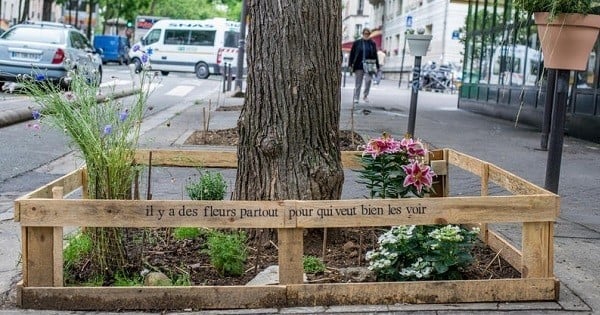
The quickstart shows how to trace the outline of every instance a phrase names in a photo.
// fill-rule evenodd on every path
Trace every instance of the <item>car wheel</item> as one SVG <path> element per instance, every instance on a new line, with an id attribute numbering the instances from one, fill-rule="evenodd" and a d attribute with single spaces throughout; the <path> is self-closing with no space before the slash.
<path id="1" fill-rule="evenodd" d="M 170 73 L 167 71 L 161 71 L 161 74 L 164 76 L 166 76 Z"/>
<path id="2" fill-rule="evenodd" d="M 197 78 L 202 79 L 206 79 L 208 78 L 210 74 L 208 65 L 206 63 L 202 62 L 201 62 L 196 65 L 195 72 Z"/>

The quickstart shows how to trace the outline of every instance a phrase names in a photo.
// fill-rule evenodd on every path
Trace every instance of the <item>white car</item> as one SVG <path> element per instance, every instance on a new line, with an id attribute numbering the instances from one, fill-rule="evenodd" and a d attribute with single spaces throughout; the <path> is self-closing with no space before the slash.
<path id="1" fill-rule="evenodd" d="M 102 62 L 100 54 L 90 43 L 83 33 L 68 25 L 58 23 L 42 22 L 28 22 L 13 26 L 0 36 L 0 82 L 16 82 L 20 76 L 27 76 L 38 79 L 50 80 L 67 87 L 70 81 L 70 70 L 75 70 L 85 75 L 91 83 L 100 83 L 102 78 Z"/>

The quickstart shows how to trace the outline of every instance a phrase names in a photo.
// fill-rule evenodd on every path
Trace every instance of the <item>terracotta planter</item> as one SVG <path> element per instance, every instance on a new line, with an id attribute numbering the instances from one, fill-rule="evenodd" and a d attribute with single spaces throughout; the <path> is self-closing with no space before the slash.
<path id="1" fill-rule="evenodd" d="M 576 70 L 583 71 L 587 69 L 587 62 L 598 36 L 600 29 L 600 15 L 563 14 L 557 15 L 553 20 L 548 20 L 549 13 L 545 12 L 534 12 L 535 23 L 538 25 L 538 33 L 541 43 L 544 59 L 544 63 L 547 68 L 569 70 Z"/>

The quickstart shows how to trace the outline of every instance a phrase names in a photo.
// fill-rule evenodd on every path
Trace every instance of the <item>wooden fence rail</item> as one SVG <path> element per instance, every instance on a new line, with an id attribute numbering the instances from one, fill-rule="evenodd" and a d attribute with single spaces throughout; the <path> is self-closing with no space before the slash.
<path id="1" fill-rule="evenodd" d="M 86 173 L 83 167 L 15 201 L 15 219 L 22 225 L 23 280 L 18 289 L 18 304 L 24 307 L 54 309 L 91 309 L 102 310 L 192 308 L 242 308 L 308 305 L 473 302 L 496 301 L 551 300 L 558 298 L 558 286 L 553 274 L 553 223 L 558 216 L 559 204 L 558 196 L 493 165 L 453 150 L 445 149 L 432 152 L 430 163 L 437 173 L 436 190 L 441 198 L 325 200 L 239 201 L 143 200 L 111 200 L 63 199 L 64 195 L 86 186 Z M 62 288 L 62 228 L 66 226 L 115 227 L 167 227 L 190 226 L 216 228 L 273 228 L 278 230 L 280 277 L 280 286 L 242 287 L 186 287 L 118 288 L 107 287 L 89 288 Z M 388 226 L 404 224 L 474 224 L 482 227 L 481 238 L 522 273 L 522 279 L 512 279 L 465 281 L 429 281 L 413 283 L 302 284 L 303 228 Z M 177 150 L 167 151 L 152 151 L 152 165 L 169 166 L 234 168 L 237 164 L 234 151 L 210 152 Z M 449 178 L 448 171 L 451 164 L 481 177 L 481 196 L 448 197 Z M 488 230 L 486 223 L 515 222 L 522 223 L 521 251 L 496 233 Z M 342 158 L 344 167 L 358 169 L 357 152 L 344 152 Z M 510 196 L 488 196 L 489 181 L 495 183 L 514 194 Z M 136 154 L 136 164 L 148 163 L 151 151 L 141 150 Z"/>

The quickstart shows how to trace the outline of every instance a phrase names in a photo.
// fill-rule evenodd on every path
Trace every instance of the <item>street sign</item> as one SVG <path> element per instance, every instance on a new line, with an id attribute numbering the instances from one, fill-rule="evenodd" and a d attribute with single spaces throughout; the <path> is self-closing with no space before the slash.
<path id="1" fill-rule="evenodd" d="M 413 24 L 413 17 L 409 15 L 407 16 L 406 17 L 406 28 L 411 28 Z"/>
<path id="2" fill-rule="evenodd" d="M 460 36 L 460 32 L 457 30 L 456 30 L 452 32 L 452 39 L 454 40 L 458 40 Z"/>

